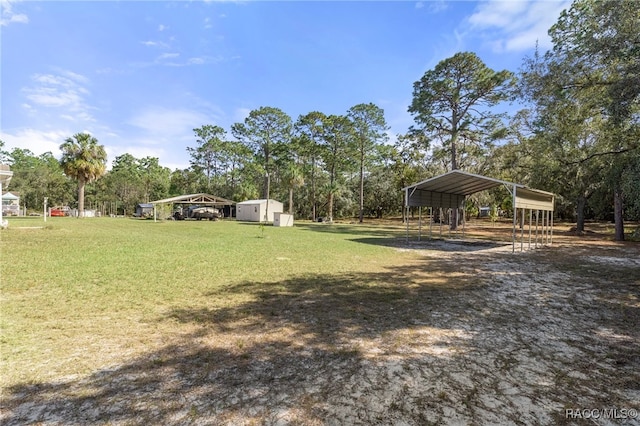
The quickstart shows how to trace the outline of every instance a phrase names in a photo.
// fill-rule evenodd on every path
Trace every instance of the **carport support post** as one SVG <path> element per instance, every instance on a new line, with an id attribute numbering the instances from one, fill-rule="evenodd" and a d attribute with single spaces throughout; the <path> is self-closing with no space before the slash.
<path id="1" fill-rule="evenodd" d="M 529 209 L 529 235 L 528 250 L 531 250 L 532 234 L 532 209 Z"/>
<path id="2" fill-rule="evenodd" d="M 430 207 L 429 209 L 430 214 L 429 215 L 430 219 L 429 220 L 429 239 L 432 239 L 432 233 L 433 215 L 433 207 Z"/>
<path id="3" fill-rule="evenodd" d="M 466 213 L 466 209 L 463 208 L 462 211 L 462 219 L 463 221 L 462 226 L 462 230 L 463 240 L 465 237 L 465 233 L 466 217 L 465 211 Z"/>
<path id="4" fill-rule="evenodd" d="M 516 231 L 517 216 L 516 203 L 516 186 L 514 183 L 512 193 L 512 198 L 513 220 L 512 241 L 512 253 L 516 252 L 515 251 Z"/>
<path id="5" fill-rule="evenodd" d="M 541 227 L 542 227 L 541 232 L 541 245 L 544 246 L 546 245 L 546 231 L 545 222 L 547 218 L 547 210 L 543 211 Z"/>
<path id="6" fill-rule="evenodd" d="M 422 212 L 421 207 L 423 206 L 419 206 L 419 219 L 418 224 L 419 236 L 418 241 L 421 241 L 421 236 L 422 222 L 422 218 L 421 214 Z"/>
<path id="7" fill-rule="evenodd" d="M 157 222 L 157 215 L 156 208 L 156 204 L 153 204 L 153 208 L 154 222 Z"/>
<path id="8" fill-rule="evenodd" d="M 550 231 L 549 238 L 549 245 L 552 245 L 553 243 L 553 211 L 552 209 L 549 213 L 549 214 L 551 217 L 551 229 L 548 230 Z"/>
<path id="9" fill-rule="evenodd" d="M 408 244 L 409 238 L 409 208 L 408 203 L 405 207 L 405 212 L 406 230 L 406 241 Z"/>
<path id="10" fill-rule="evenodd" d="M 525 213 L 525 208 L 522 208 L 521 223 L 521 251 L 523 251 L 524 232 Z"/>
<path id="11" fill-rule="evenodd" d="M 536 210 L 536 215 L 535 234 L 535 242 L 534 244 L 535 248 L 538 248 L 538 226 L 540 210 Z"/>

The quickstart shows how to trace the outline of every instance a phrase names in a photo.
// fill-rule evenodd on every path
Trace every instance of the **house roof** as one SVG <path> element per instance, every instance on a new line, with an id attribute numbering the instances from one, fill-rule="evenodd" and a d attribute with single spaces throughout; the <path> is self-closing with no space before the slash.
<path id="1" fill-rule="evenodd" d="M 2 199 L 5 200 L 18 200 L 19 198 L 19 193 L 14 193 L 7 191 L 2 194 Z"/>
<path id="2" fill-rule="evenodd" d="M 222 205 L 231 205 L 236 204 L 234 201 L 208 194 L 204 193 L 199 193 L 197 194 L 193 194 L 183 195 L 165 199 L 153 201 L 152 200 L 151 204 L 167 204 L 171 203 L 188 204 L 199 204 Z"/>

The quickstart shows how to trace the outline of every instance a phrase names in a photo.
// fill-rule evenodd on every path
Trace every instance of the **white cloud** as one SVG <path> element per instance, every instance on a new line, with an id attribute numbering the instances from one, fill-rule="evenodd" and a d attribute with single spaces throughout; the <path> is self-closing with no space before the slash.
<path id="1" fill-rule="evenodd" d="M 59 147 L 64 141 L 64 140 L 72 135 L 72 132 L 65 130 L 55 130 L 45 131 L 34 129 L 21 129 L 14 133 L 1 132 L 0 137 L 5 143 L 5 148 L 8 152 L 15 148 L 28 149 L 36 155 L 40 155 L 50 151 L 54 156 L 59 158 L 61 154 Z"/>
<path id="2" fill-rule="evenodd" d="M 89 90 L 82 85 L 90 82 L 87 78 L 79 74 L 66 70 L 58 70 L 58 74 L 36 74 L 31 77 L 33 83 L 31 86 L 22 88 L 22 92 L 30 103 L 22 104 L 29 112 L 38 112 L 38 107 L 52 109 L 60 109 L 60 113 L 62 118 L 78 122 L 95 121 L 89 111 L 90 109 L 86 98 L 90 95 Z"/>
<path id="3" fill-rule="evenodd" d="M 251 111 L 251 109 L 247 108 L 236 108 L 233 115 L 234 122 L 244 122 L 244 121 L 249 115 Z"/>
<path id="4" fill-rule="evenodd" d="M 160 60 L 166 59 L 179 57 L 181 55 L 178 53 L 163 53 L 157 58 Z"/>
<path id="5" fill-rule="evenodd" d="M 551 41 L 547 33 L 548 29 L 556 22 L 562 10 L 570 7 L 571 1 L 567 0 L 559 1 L 540 0 L 524 1 L 489 0 L 480 3 L 473 14 L 467 20 L 470 33 L 479 34 L 485 44 L 489 46 L 496 52 L 517 52 L 535 48 L 537 42 L 541 49 L 547 49 L 551 47 Z"/>
<path id="6" fill-rule="evenodd" d="M 155 41 L 149 40 L 147 41 L 142 41 L 141 44 L 142 44 L 149 47 L 157 47 L 167 49 L 170 47 L 167 43 L 160 41 Z"/>
<path id="7" fill-rule="evenodd" d="M 415 3 L 415 8 L 418 9 L 422 9 L 424 7 L 424 3 L 421 1 L 417 1 L 419 2 Z"/>
<path id="8" fill-rule="evenodd" d="M 158 107 L 151 107 L 136 114 L 128 123 L 142 130 L 146 133 L 155 136 L 149 141 L 157 141 L 157 143 L 170 142 L 177 136 L 193 135 L 193 129 L 201 126 L 210 122 L 211 118 L 202 112 L 188 109 L 173 109 Z"/>
<path id="9" fill-rule="evenodd" d="M 206 124 L 211 124 L 215 122 L 216 117 L 204 111 L 189 109 L 176 109 L 154 106 L 142 110 L 136 113 L 127 123 L 135 128 L 128 134 L 126 143 L 119 147 L 111 143 L 110 148 L 114 156 L 127 152 L 138 158 L 149 156 L 159 158 L 160 164 L 171 169 L 189 167 L 189 162 L 186 147 L 195 145 L 194 129 Z"/>
<path id="10" fill-rule="evenodd" d="M 167 28 L 168 30 L 168 26 L 166 26 L 162 24 L 161 23 L 158 27 L 158 31 L 161 32 L 166 30 Z"/>
<path id="11" fill-rule="evenodd" d="M 444 0 L 434 0 L 429 2 L 429 9 L 428 7 L 429 12 L 433 14 L 441 12 L 447 9 L 448 7 L 448 3 Z"/>
<path id="12" fill-rule="evenodd" d="M 208 17 L 204 19 L 204 28 L 207 29 L 212 28 L 213 26 L 209 17 Z"/>
<path id="13" fill-rule="evenodd" d="M 11 23 L 23 23 L 25 24 L 29 22 L 29 18 L 26 14 L 13 12 L 13 6 L 17 1 L 9 0 L 0 0 L 0 7 L 1 11 L 0 20 L 0 25 L 3 26 L 9 25 Z"/>

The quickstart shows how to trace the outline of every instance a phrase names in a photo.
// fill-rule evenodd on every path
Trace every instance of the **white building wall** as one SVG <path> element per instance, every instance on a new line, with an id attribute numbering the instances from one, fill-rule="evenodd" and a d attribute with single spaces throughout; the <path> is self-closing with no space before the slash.
<path id="1" fill-rule="evenodd" d="M 250 200 L 239 203 L 236 204 L 236 220 L 243 221 L 260 222 L 264 220 L 265 214 L 267 214 L 267 200 L 263 199 L 261 200 Z M 269 202 L 268 217 L 266 221 L 273 222 L 275 212 L 283 212 L 283 204 L 275 200 L 271 199 Z"/>

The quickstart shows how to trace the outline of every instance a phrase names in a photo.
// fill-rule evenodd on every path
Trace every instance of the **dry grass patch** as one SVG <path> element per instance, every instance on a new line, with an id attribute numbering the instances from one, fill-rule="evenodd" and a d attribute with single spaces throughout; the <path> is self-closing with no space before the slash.
<path id="1" fill-rule="evenodd" d="M 24 284 L 25 275 L 3 284 L 3 307 L 12 313 L 3 320 L 3 365 L 3 423 L 11 424 L 44 422 L 48 424 L 489 424 L 556 424 L 564 421 L 565 408 L 636 407 L 640 398 L 640 327 L 638 246 L 558 236 L 552 248 L 513 254 L 504 245 L 468 245 L 445 242 L 405 241 L 402 227 L 304 224 L 289 230 L 266 229 L 263 239 L 252 226 L 229 222 L 205 224 L 158 224 L 121 222 L 126 229 L 107 242 L 90 242 L 81 249 L 90 257 L 75 264 L 107 263 L 88 275 L 99 282 L 59 278 L 50 288 L 43 283 L 72 271 L 48 271 L 45 260 L 33 262 L 42 269 Z M 121 231 L 100 220 L 101 232 L 75 223 L 48 230 L 59 242 L 67 235 L 76 242 Z M 2 235 L 3 252 L 24 237 L 12 231 Z M 127 273 L 117 272 L 106 280 L 102 275 L 117 264 L 128 264 Z M 126 259 L 147 248 L 139 263 Z M 25 313 L 20 309 L 38 304 L 46 308 Z"/>

